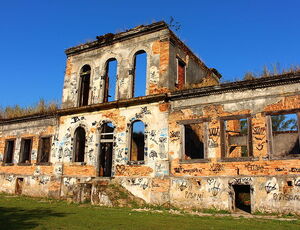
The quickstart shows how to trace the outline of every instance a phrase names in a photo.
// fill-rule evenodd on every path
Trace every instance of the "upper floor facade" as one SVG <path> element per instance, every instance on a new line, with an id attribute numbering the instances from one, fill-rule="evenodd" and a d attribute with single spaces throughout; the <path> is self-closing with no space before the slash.
<path id="1" fill-rule="evenodd" d="M 70 48 L 66 50 L 67 59 L 62 100 L 62 108 L 69 108 L 88 105 L 133 98 L 140 96 L 145 96 L 164 93 L 185 88 L 192 84 L 215 85 L 219 83 L 220 75 L 215 71 L 207 67 L 199 58 L 195 56 L 185 44 L 178 39 L 165 22 L 159 22 L 146 26 L 139 26 L 125 32 L 114 34 L 106 34 L 102 36 L 98 36 L 96 41 Z M 142 62 L 144 66 L 144 71 L 138 72 L 137 70 Z M 137 63 L 137 60 L 141 55 L 143 60 Z"/>

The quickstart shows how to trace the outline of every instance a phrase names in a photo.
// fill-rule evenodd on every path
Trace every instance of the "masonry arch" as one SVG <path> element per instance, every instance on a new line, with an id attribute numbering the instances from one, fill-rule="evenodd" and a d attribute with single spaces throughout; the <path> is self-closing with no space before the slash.
<path id="1" fill-rule="evenodd" d="M 131 162 L 141 162 L 145 161 L 145 157 L 146 153 L 145 148 L 147 142 L 146 141 L 146 137 L 145 132 L 146 134 L 147 125 L 141 120 L 135 120 L 130 124 L 129 135 L 129 158 Z"/>
<path id="2" fill-rule="evenodd" d="M 118 63 L 117 59 L 112 57 L 107 60 L 105 64 L 104 81 L 104 97 L 103 101 L 106 102 L 108 102 L 113 101 L 117 99 L 117 92 L 118 86 L 117 88 L 118 80 L 117 82 L 118 76 Z"/>
<path id="3" fill-rule="evenodd" d="M 76 162 L 84 162 L 85 158 L 86 135 L 86 131 L 83 126 L 78 126 L 75 130 L 74 134 L 73 155 L 73 161 Z"/>
<path id="4" fill-rule="evenodd" d="M 87 64 L 83 66 L 80 71 L 79 84 L 79 89 L 78 102 L 78 106 L 85 106 L 89 104 L 90 91 L 91 75 L 91 69 L 90 65 L 87 65 Z"/>
<path id="5" fill-rule="evenodd" d="M 130 97 L 133 97 L 144 96 L 148 94 L 149 71 L 150 69 L 150 58 L 151 50 L 146 46 L 138 46 L 130 52 L 129 58 L 130 78 L 130 85 L 129 87 Z M 137 86 L 139 87 L 137 90 Z"/>

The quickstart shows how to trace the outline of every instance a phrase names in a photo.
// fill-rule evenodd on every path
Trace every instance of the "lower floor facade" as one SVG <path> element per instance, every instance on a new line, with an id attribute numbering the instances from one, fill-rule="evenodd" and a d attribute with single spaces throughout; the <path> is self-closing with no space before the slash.
<path id="1" fill-rule="evenodd" d="M 0 121 L 0 192 L 32 196 L 68 199 L 80 202 L 90 201 L 96 205 L 114 206 L 127 204 L 119 194 L 125 194 L 132 202 L 197 209 L 215 209 L 232 211 L 241 210 L 248 212 L 300 213 L 300 130 L 300 76 L 296 74 L 283 76 L 233 83 L 195 89 L 177 91 L 172 93 L 78 108 L 59 110 L 56 114 L 39 115 Z"/>

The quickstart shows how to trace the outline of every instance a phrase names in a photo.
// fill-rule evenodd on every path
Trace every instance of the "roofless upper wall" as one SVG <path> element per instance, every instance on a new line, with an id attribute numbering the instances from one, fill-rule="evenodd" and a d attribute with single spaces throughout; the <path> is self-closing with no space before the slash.
<path id="1" fill-rule="evenodd" d="M 213 85 L 218 84 L 218 77 L 178 39 L 165 22 L 158 22 L 146 26 L 142 25 L 121 33 L 113 34 L 109 33 L 102 36 L 97 36 L 97 40 L 67 49 L 65 52 L 67 56 L 67 60 L 62 103 L 64 108 L 83 106 L 117 100 L 124 99 L 129 99 L 135 97 L 135 88 L 144 88 L 143 96 L 165 93 L 173 90 L 182 89 L 191 84 L 196 84 Z M 137 55 L 142 53 L 146 54 L 146 67 L 145 76 L 137 76 L 136 69 L 138 64 L 136 61 Z M 116 76 L 109 76 L 109 62 L 113 60 L 116 62 Z"/>

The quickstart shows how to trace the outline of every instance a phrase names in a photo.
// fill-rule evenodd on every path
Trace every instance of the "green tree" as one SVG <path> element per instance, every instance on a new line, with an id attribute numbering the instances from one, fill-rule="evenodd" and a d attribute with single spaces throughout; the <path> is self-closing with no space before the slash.
<path id="1" fill-rule="evenodd" d="M 272 121 L 272 130 L 276 132 L 277 131 L 284 131 L 297 130 L 297 119 L 294 118 L 288 115 L 276 115 L 271 117 Z"/>

